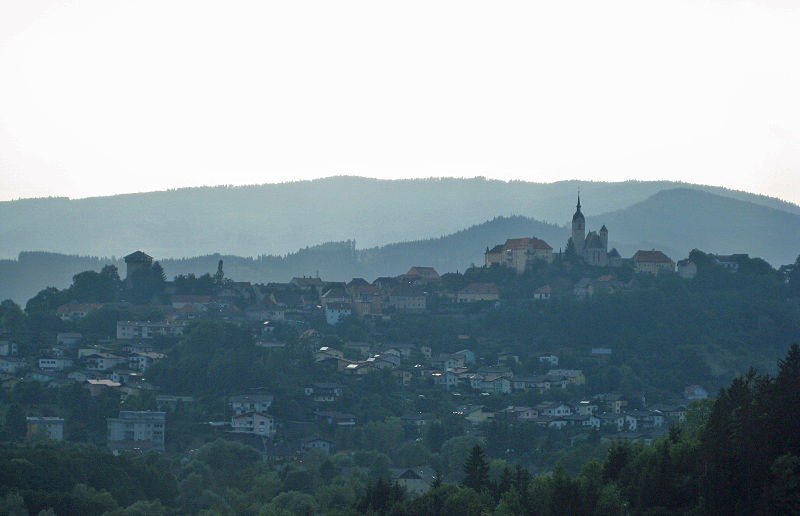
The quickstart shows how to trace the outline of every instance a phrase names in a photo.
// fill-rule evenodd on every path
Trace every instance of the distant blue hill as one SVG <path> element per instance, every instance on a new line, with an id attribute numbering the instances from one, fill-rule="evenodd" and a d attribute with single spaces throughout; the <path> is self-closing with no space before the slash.
<path id="1" fill-rule="evenodd" d="M 614 183 L 569 181 L 547 184 L 514 181 L 510 182 L 482 179 L 381 180 L 355 177 L 336 177 L 318 180 L 253 186 L 194 188 L 73 200 L 62 198 L 30 199 L 0 203 L 0 257 L 13 258 L 23 251 L 37 250 L 76 255 L 121 256 L 133 248 L 147 249 L 154 257 L 188 257 L 221 252 L 238 256 L 281 255 L 322 242 L 356 240 L 359 249 L 448 235 L 499 216 L 523 216 L 560 225 L 570 222 L 579 188 L 586 216 L 626 209 L 664 190 L 685 187 L 800 215 L 800 207 L 772 198 L 718 188 L 671 182 L 626 182 Z"/>
<path id="2" fill-rule="evenodd" d="M 287 281 L 294 276 L 318 274 L 326 279 L 339 280 L 361 277 L 371 280 L 378 276 L 401 274 L 414 264 L 434 266 L 440 273 L 465 269 L 472 264 L 482 264 L 485 249 L 512 237 L 535 236 L 544 239 L 557 251 L 564 246 L 569 235 L 569 226 L 546 223 L 521 216 L 495 218 L 445 236 L 359 248 L 353 240 L 346 239 L 310 246 L 305 245 L 286 255 L 260 255 L 253 258 L 237 256 L 233 253 L 209 253 L 190 258 L 174 258 L 160 253 L 145 245 L 136 245 L 138 238 L 130 237 L 130 245 L 119 249 L 118 256 L 140 249 L 160 260 L 168 276 L 191 272 L 197 274 L 214 273 L 218 260 L 223 259 L 226 274 L 233 279 L 256 282 Z M 686 256 L 692 248 L 723 254 L 741 252 L 764 258 L 775 266 L 792 262 L 800 252 L 800 216 L 791 210 L 767 206 L 768 202 L 755 203 L 690 188 L 673 188 L 659 191 L 647 198 L 621 209 L 594 216 L 587 208 L 587 229 L 596 230 L 605 223 L 609 230 L 609 246 L 617 248 L 625 258 L 639 249 L 661 248 L 675 261 Z M 116 258 L 85 257 L 43 252 L 23 252 L 14 260 L 0 260 L 0 299 L 11 298 L 23 303 L 45 286 L 67 287 L 74 273 L 89 269 L 98 270 L 106 263 L 115 263 L 124 274 L 124 264 Z M 584 207 L 597 201 L 583 190 Z M 570 219 L 574 208 L 574 202 L 567 211 Z M 217 249 L 229 249 L 223 242 Z"/>

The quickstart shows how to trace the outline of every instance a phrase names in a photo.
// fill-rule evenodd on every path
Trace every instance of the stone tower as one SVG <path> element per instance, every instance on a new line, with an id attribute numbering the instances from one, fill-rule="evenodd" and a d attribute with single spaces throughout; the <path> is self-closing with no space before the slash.
<path id="1" fill-rule="evenodd" d="M 577 209 L 572 220 L 572 238 L 576 251 L 580 256 L 583 251 L 585 238 L 585 219 L 581 211 L 580 197 L 578 195 Z"/>
<path id="2" fill-rule="evenodd" d="M 607 252 L 608 250 L 608 231 L 605 225 L 603 225 L 599 232 L 599 235 L 602 242 L 604 251 Z"/>

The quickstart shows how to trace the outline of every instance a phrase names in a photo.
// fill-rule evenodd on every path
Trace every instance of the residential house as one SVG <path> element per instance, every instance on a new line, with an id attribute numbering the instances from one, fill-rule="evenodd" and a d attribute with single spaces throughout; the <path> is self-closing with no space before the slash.
<path id="1" fill-rule="evenodd" d="M 412 372 L 402 369 L 394 369 L 391 374 L 398 379 L 401 385 L 406 386 L 410 385 L 412 378 Z"/>
<path id="2" fill-rule="evenodd" d="M 628 401 L 625 397 L 618 393 L 610 393 L 605 395 L 605 400 L 608 410 L 614 414 L 618 414 L 622 412 L 622 409 L 628 405 Z"/>
<path id="3" fill-rule="evenodd" d="M 654 404 L 649 407 L 651 411 L 656 411 L 662 413 L 665 419 L 681 422 L 685 422 L 686 418 L 687 410 L 686 406 L 682 405 L 662 404 Z"/>
<path id="4" fill-rule="evenodd" d="M 98 371 L 106 371 L 122 364 L 127 364 L 128 359 L 111 353 L 101 352 L 97 352 L 85 358 L 85 367 L 87 370 Z"/>
<path id="5" fill-rule="evenodd" d="M 575 406 L 575 413 L 579 415 L 592 415 L 597 413 L 600 407 L 595 403 L 591 401 L 587 400 L 583 400 L 578 402 Z"/>
<path id="6" fill-rule="evenodd" d="M 79 345 L 82 339 L 82 334 L 77 332 L 58 332 L 56 342 L 58 346 L 63 346 L 68 347 L 75 346 Z"/>
<path id="7" fill-rule="evenodd" d="M 626 420 L 625 416 L 623 414 L 615 413 L 605 413 L 597 416 L 600 421 L 600 425 L 601 429 L 611 429 L 618 432 L 622 431 L 625 426 Z"/>
<path id="8" fill-rule="evenodd" d="M 347 292 L 345 288 L 340 288 L 336 287 L 330 289 L 321 296 L 320 300 L 324 308 L 331 304 L 349 304 L 351 300 L 350 296 Z"/>
<path id="9" fill-rule="evenodd" d="M 60 306 L 56 310 L 56 314 L 62 321 L 75 321 L 86 317 L 89 313 L 102 307 L 102 304 L 93 303 L 83 304 L 75 302 L 70 302 L 70 303 Z"/>
<path id="10" fill-rule="evenodd" d="M 16 355 L 18 352 L 18 344 L 14 343 L 7 340 L 0 340 L 0 356 L 7 356 Z"/>
<path id="11" fill-rule="evenodd" d="M 117 389 L 121 387 L 121 383 L 108 379 L 98 378 L 94 379 L 90 378 L 86 380 L 85 385 L 89 391 L 91 397 L 95 397 L 99 395 L 106 389 Z"/>
<path id="12" fill-rule="evenodd" d="M 515 390 L 528 391 L 533 390 L 541 392 L 549 390 L 551 386 L 550 379 L 546 376 L 515 376 L 511 378 L 512 384 L 512 388 Z"/>
<path id="13" fill-rule="evenodd" d="M 274 397 L 272 394 L 245 394 L 241 395 L 231 396 L 228 401 L 228 405 L 233 413 L 237 415 L 253 412 L 266 413 L 272 404 Z"/>
<path id="14" fill-rule="evenodd" d="M 586 381 L 585 377 L 581 370 L 557 369 L 552 369 L 547 372 L 547 376 L 554 377 L 562 377 L 566 378 L 569 383 L 577 385 L 584 385 Z"/>
<path id="15" fill-rule="evenodd" d="M 334 411 L 315 411 L 315 415 L 317 419 L 326 423 L 329 425 L 334 425 L 338 427 L 352 427 L 356 425 L 356 418 L 353 414 Z"/>
<path id="16" fill-rule="evenodd" d="M 426 309 L 426 297 L 423 291 L 414 287 L 406 285 L 402 285 L 392 289 L 389 298 L 389 306 L 399 312 L 418 313 L 423 313 Z"/>
<path id="17" fill-rule="evenodd" d="M 592 348 L 590 352 L 590 356 L 594 358 L 607 358 L 611 357 L 612 353 L 612 348 Z"/>
<path id="18" fill-rule="evenodd" d="M 392 469 L 392 478 L 409 496 L 420 496 L 429 490 L 431 485 L 434 481 L 435 473 L 433 469 L 427 466 L 417 466 L 417 467 L 401 469 Z"/>
<path id="19" fill-rule="evenodd" d="M 558 356 L 551 354 L 542 354 L 537 356 L 539 363 L 548 363 L 553 366 L 558 366 L 559 360 Z"/>
<path id="20" fill-rule="evenodd" d="M 505 376 L 511 378 L 513 375 L 512 371 L 510 367 L 505 365 L 497 365 L 495 366 L 484 366 L 477 369 L 477 373 L 485 376 L 492 375 L 496 375 Z"/>
<path id="21" fill-rule="evenodd" d="M 482 392 L 501 394 L 506 394 L 511 392 L 511 379 L 505 376 L 497 375 L 489 375 L 481 378 L 476 388 Z"/>
<path id="22" fill-rule="evenodd" d="M 395 369 L 399 367 L 401 363 L 401 359 L 398 357 L 388 353 L 384 353 L 368 358 L 365 362 L 371 365 L 377 369 Z"/>
<path id="23" fill-rule="evenodd" d="M 305 394 L 312 397 L 313 401 L 318 402 L 334 402 L 341 398 L 343 394 L 343 386 L 339 384 L 323 382 L 317 382 L 307 386 L 304 389 Z"/>
<path id="24" fill-rule="evenodd" d="M 165 358 L 165 354 L 154 352 L 133 352 L 128 357 L 128 366 L 141 372 L 145 372 L 147 368 Z"/>
<path id="25" fill-rule="evenodd" d="M 347 317 L 351 316 L 353 312 L 351 303 L 348 302 L 336 303 L 331 302 L 324 305 L 326 321 L 329 325 L 335 325 Z"/>
<path id="26" fill-rule="evenodd" d="M 495 301 L 499 300 L 500 294 L 499 288 L 493 283 L 471 283 L 459 291 L 456 299 L 458 303 L 469 303 L 487 301 Z"/>
<path id="27" fill-rule="evenodd" d="M 59 441 L 63 440 L 64 419 L 60 417 L 26 417 L 27 427 L 26 437 L 28 441 L 40 438 L 44 438 Z"/>
<path id="28" fill-rule="evenodd" d="M 509 406 L 500 411 L 498 414 L 515 419 L 523 421 L 532 421 L 539 418 L 539 413 L 537 409 L 527 406 Z"/>
<path id="29" fill-rule="evenodd" d="M 150 339 L 157 335 L 168 336 L 177 336 L 183 334 L 184 322 L 172 322 L 128 321 L 117 321 L 117 339 L 121 340 L 128 339 Z"/>
<path id="30" fill-rule="evenodd" d="M 107 436 L 107 446 L 116 453 L 122 450 L 128 450 L 147 451 L 152 450 L 163 451 L 166 421 L 166 413 L 150 411 L 121 411 L 118 418 L 107 418 L 107 425 L 108 429 Z"/>
<path id="31" fill-rule="evenodd" d="M 572 415 L 572 410 L 570 406 L 556 401 L 546 401 L 538 404 L 534 407 L 539 413 L 540 416 L 553 417 L 559 417 Z"/>
<path id="32" fill-rule="evenodd" d="M 344 357 L 343 352 L 331 347 L 325 346 L 319 348 L 314 354 L 314 358 L 315 362 L 319 362 L 328 359 L 343 359 Z"/>
<path id="33" fill-rule="evenodd" d="M 403 277 L 414 282 L 423 283 L 435 282 L 440 280 L 440 276 L 433 267 L 412 266 L 409 270 Z"/>
<path id="34" fill-rule="evenodd" d="M 489 420 L 494 418 L 494 412 L 487 410 L 484 406 L 478 405 L 467 405 L 456 408 L 453 414 L 462 416 L 473 425 L 479 425 L 488 421 Z"/>
<path id="35" fill-rule="evenodd" d="M 486 265 L 489 266 L 496 264 L 513 269 L 520 273 L 524 272 L 534 260 L 540 260 L 549 263 L 553 261 L 552 249 L 547 243 L 540 239 L 533 237 L 531 238 L 519 238 L 509 239 L 501 246 L 495 246 L 492 250 L 487 249 L 485 256 Z"/>
<path id="36" fill-rule="evenodd" d="M 47 371 L 62 371 L 73 366 L 73 360 L 68 358 L 59 358 L 47 357 L 45 358 L 40 358 L 38 361 L 38 366 L 40 370 Z"/>
<path id="37" fill-rule="evenodd" d="M 303 440 L 301 444 L 301 453 L 309 451 L 313 449 L 317 449 L 322 450 L 329 454 L 333 451 L 335 446 L 334 442 L 323 438 L 314 437 L 312 438 L 308 438 Z"/>
<path id="38" fill-rule="evenodd" d="M 442 372 L 434 372 L 430 375 L 433 380 L 435 385 L 444 386 L 449 390 L 458 385 L 458 376 L 451 371 L 444 371 Z"/>
<path id="39" fill-rule="evenodd" d="M 462 349 L 452 354 L 453 356 L 458 357 L 463 357 L 463 362 L 465 365 L 470 364 L 475 364 L 476 361 L 474 352 L 468 349 Z"/>
<path id="40" fill-rule="evenodd" d="M 233 415 L 231 419 L 231 428 L 233 432 L 247 433 L 269 437 L 273 437 L 277 430 L 277 420 L 271 415 L 258 412 L 250 412 L 242 414 Z"/>
<path id="41" fill-rule="evenodd" d="M 552 290 L 549 285 L 545 285 L 541 287 L 534 290 L 533 295 L 534 300 L 549 300 L 552 295 Z"/>
<path id="42" fill-rule="evenodd" d="M 158 410 L 163 411 L 167 410 L 174 411 L 180 406 L 183 405 L 193 404 L 195 401 L 194 397 L 190 396 L 166 395 L 157 395 L 155 399 Z"/>
<path id="43" fill-rule="evenodd" d="M 675 272 L 675 263 L 667 256 L 663 252 L 654 250 L 649 251 L 639 250 L 633 255 L 634 273 L 646 273 L 656 275 L 663 273 L 670 273 Z"/>
<path id="44" fill-rule="evenodd" d="M 564 416 L 563 419 L 571 426 L 578 426 L 585 427 L 591 429 L 598 429 L 599 431 L 601 425 L 600 420 L 598 417 L 591 414 L 573 414 L 568 416 Z"/>
<path id="45" fill-rule="evenodd" d="M 15 374 L 20 371 L 27 368 L 27 362 L 23 359 L 18 358 L 14 357 L 4 357 L 0 359 L 0 372 L 10 374 Z"/>
<path id="46" fill-rule="evenodd" d="M 696 276 L 697 272 L 697 266 L 691 259 L 687 258 L 677 262 L 677 272 L 680 277 L 684 279 L 691 280 Z"/>
<path id="47" fill-rule="evenodd" d="M 297 288 L 301 290 L 314 290 L 318 294 L 320 294 L 325 284 L 321 278 L 317 277 L 295 277 L 290 280 L 290 284 Z"/>
<path id="48" fill-rule="evenodd" d="M 708 399 L 709 395 L 708 391 L 698 385 L 689 385 L 684 390 L 684 397 L 689 400 L 697 400 Z"/>

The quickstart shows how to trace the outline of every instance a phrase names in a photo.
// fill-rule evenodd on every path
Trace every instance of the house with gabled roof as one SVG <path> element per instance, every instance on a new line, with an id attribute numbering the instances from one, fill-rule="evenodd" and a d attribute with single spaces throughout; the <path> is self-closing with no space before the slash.
<path id="1" fill-rule="evenodd" d="M 655 275 L 663 273 L 671 273 L 675 272 L 675 263 L 666 255 L 662 251 L 654 250 L 649 251 L 639 250 L 633 255 L 634 273 L 645 273 Z"/>
<path id="2" fill-rule="evenodd" d="M 458 292 L 456 299 L 458 303 L 469 303 L 485 301 L 495 301 L 499 300 L 500 294 L 500 290 L 495 283 L 471 283 Z"/>
<path id="3" fill-rule="evenodd" d="M 397 312 L 417 313 L 421 313 L 425 311 L 427 306 L 426 301 L 426 297 L 425 292 L 417 288 L 407 285 L 402 285 L 397 287 L 393 288 L 389 296 L 389 306 L 394 308 Z"/>

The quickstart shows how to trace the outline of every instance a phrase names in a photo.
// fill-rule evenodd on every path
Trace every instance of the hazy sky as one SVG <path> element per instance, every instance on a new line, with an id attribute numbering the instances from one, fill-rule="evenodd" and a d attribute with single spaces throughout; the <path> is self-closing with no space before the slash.
<path id="1" fill-rule="evenodd" d="M 773 195 L 800 204 L 800 12 L 793 1 L 730 0 L 486 2 L 382 1 L 128 1 L 0 0 L 0 200 L 49 195 L 79 197 L 197 185 L 265 183 L 346 174 L 386 178 L 475 175 L 546 182 L 574 178 L 598 180 L 671 179 L 725 186 Z"/>

